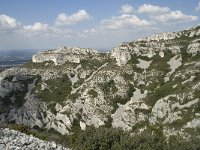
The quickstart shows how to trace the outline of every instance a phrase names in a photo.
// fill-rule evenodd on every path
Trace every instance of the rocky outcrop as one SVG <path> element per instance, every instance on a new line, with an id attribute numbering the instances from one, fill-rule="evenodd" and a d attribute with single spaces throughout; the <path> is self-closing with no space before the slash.
<path id="1" fill-rule="evenodd" d="M 119 46 L 113 49 L 111 53 L 111 57 L 115 58 L 117 62 L 118 67 L 119 66 L 122 66 L 126 64 L 128 61 L 129 60 L 131 59 L 131 55 L 130 50 L 128 44 L 124 43 L 125 44 L 122 44 Z"/>
<path id="2" fill-rule="evenodd" d="M 131 58 L 135 53 L 138 56 L 145 56 L 151 58 L 156 55 L 160 55 L 160 57 L 164 57 L 166 53 L 170 51 L 173 54 L 179 54 L 181 53 L 181 49 L 187 49 L 187 53 L 194 55 L 192 56 L 196 55 L 200 48 L 199 39 L 200 34 L 200 30 L 198 26 L 197 27 L 179 32 L 165 33 L 161 33 L 148 37 L 139 39 L 135 41 L 131 42 L 124 43 L 113 49 L 111 53 L 111 56 L 115 58 L 118 66 L 124 66 Z"/>
<path id="3" fill-rule="evenodd" d="M 187 51 L 188 53 L 193 55 L 194 57 L 200 50 L 200 39 L 199 39 L 192 41 L 188 46 Z"/>
<path id="4" fill-rule="evenodd" d="M 8 150 L 13 149 L 18 150 L 16 149 L 23 150 L 31 149 L 38 150 L 69 150 L 69 149 L 57 144 L 54 142 L 50 142 L 44 141 L 34 137 L 31 135 L 27 135 L 18 131 L 7 129 L 8 128 L 2 129 L 1 127 L 0 132 L 0 149 L 3 150 Z"/>
<path id="5" fill-rule="evenodd" d="M 39 62 L 52 61 L 56 64 L 54 65 L 60 65 L 66 63 L 64 62 L 80 63 L 81 60 L 85 59 L 90 57 L 90 55 L 94 55 L 98 53 L 96 50 L 83 48 L 73 47 L 75 48 L 66 47 L 62 47 L 54 50 L 50 50 L 37 53 L 38 54 L 33 55 L 32 60 L 34 62 Z"/>
<path id="6" fill-rule="evenodd" d="M 150 36 L 145 38 L 139 39 L 137 40 L 140 41 L 147 41 L 148 42 L 153 41 L 168 40 L 174 39 L 180 36 L 179 34 L 175 33 L 167 32 L 169 33 L 161 33 Z"/>

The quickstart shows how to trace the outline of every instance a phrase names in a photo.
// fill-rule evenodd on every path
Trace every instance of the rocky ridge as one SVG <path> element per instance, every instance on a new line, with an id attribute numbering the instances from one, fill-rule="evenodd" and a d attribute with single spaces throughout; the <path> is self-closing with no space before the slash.
<path id="1" fill-rule="evenodd" d="M 200 66 L 200 27 L 198 26 L 193 28 L 175 33 L 166 33 L 160 34 L 130 42 L 123 43 L 117 47 L 113 49 L 111 53 L 102 53 L 92 50 L 76 48 L 60 48 L 53 51 L 48 51 L 39 53 L 33 56 L 33 62 L 30 62 L 20 67 L 6 70 L 0 74 L 0 120 L 3 122 L 21 124 L 34 128 L 41 128 L 47 130 L 53 129 L 63 135 L 67 135 L 79 132 L 81 130 L 87 130 L 88 127 L 93 126 L 97 128 L 101 126 L 106 126 L 123 129 L 132 133 L 138 133 L 143 131 L 150 125 L 162 124 L 164 126 L 163 131 L 167 135 L 179 134 L 189 138 L 192 131 L 200 127 L 200 72 L 199 74 Z"/>
<path id="2" fill-rule="evenodd" d="M 164 53 L 169 50 L 171 53 L 175 54 L 179 54 L 181 50 L 185 44 L 177 42 L 178 40 L 181 41 L 185 38 L 189 38 L 190 39 L 190 43 L 188 44 L 186 49 L 189 54 L 196 55 L 199 50 L 200 46 L 199 42 L 199 38 L 194 38 L 200 36 L 200 30 L 198 26 L 195 28 L 193 28 L 179 32 L 169 33 L 162 33 L 154 35 L 141 39 L 139 39 L 133 42 L 126 42 L 113 49 L 112 53 L 111 51 L 111 56 L 115 58 L 117 62 L 118 66 L 122 66 L 126 64 L 131 58 L 131 55 L 137 54 L 135 55 L 140 56 L 146 56 L 150 58 L 151 58 L 156 55 L 157 52 L 161 56 L 159 57 L 164 57 Z"/>
<path id="3" fill-rule="evenodd" d="M 37 62 L 52 61 L 56 64 L 54 65 L 61 65 L 65 63 L 66 62 L 80 63 L 80 60 L 87 58 L 91 55 L 93 56 L 97 55 L 97 51 L 92 49 L 83 48 L 73 47 L 75 48 L 65 47 L 61 47 L 53 50 L 49 50 L 37 53 L 38 54 L 33 55 L 32 60 L 33 62 Z"/>

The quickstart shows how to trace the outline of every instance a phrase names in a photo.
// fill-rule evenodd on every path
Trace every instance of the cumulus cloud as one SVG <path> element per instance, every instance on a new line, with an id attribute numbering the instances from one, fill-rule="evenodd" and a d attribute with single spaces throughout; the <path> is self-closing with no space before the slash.
<path id="1" fill-rule="evenodd" d="M 157 21 L 157 22 L 166 23 L 170 23 L 187 22 L 194 21 L 198 19 L 198 17 L 197 16 L 187 15 L 178 10 L 176 11 L 172 11 L 170 8 L 166 7 L 162 7 L 149 4 L 145 4 L 141 6 L 140 6 L 138 10 L 139 13 L 143 13 L 149 15 L 151 19 L 153 19 Z"/>
<path id="2" fill-rule="evenodd" d="M 44 24 L 39 22 L 36 22 L 36 23 L 32 25 L 24 26 L 24 30 L 32 32 L 42 31 L 46 31 L 49 27 L 48 24 Z"/>
<path id="3" fill-rule="evenodd" d="M 195 9 L 196 11 L 200 11 L 200 0 L 198 4 L 198 5 Z"/>
<path id="4" fill-rule="evenodd" d="M 154 15 L 159 14 L 167 13 L 171 11 L 170 10 L 168 7 L 161 7 L 149 4 L 145 4 L 141 6 L 140 6 L 138 10 L 139 13 L 154 14 Z"/>
<path id="5" fill-rule="evenodd" d="M 134 10 L 132 6 L 128 4 L 124 4 L 126 5 L 122 5 L 121 8 L 120 12 L 123 14 L 129 14 L 133 12 Z"/>
<path id="6" fill-rule="evenodd" d="M 110 19 L 102 20 L 101 23 L 102 27 L 106 29 L 110 29 L 112 30 L 132 28 L 137 27 L 141 27 L 150 26 L 151 24 L 152 23 L 146 20 L 142 20 L 137 17 L 138 16 L 128 14 L 124 14 L 120 16 L 115 16 Z"/>
<path id="7" fill-rule="evenodd" d="M 53 25 L 40 22 L 36 22 L 32 24 L 28 25 L 22 24 L 12 17 L 5 15 L 0 15 L 0 45 L 6 45 L 4 41 L 7 41 L 7 45 L 9 45 L 11 39 L 17 39 L 15 42 L 20 45 L 27 44 L 29 47 L 32 43 L 33 46 L 43 45 L 44 48 L 51 45 L 65 45 L 66 41 L 77 44 L 79 42 L 86 46 L 87 44 L 91 45 L 92 44 L 102 48 L 102 45 L 112 46 L 113 44 L 120 43 L 123 41 L 127 41 L 154 33 L 160 30 L 155 27 L 163 27 L 159 29 L 164 28 L 166 24 L 172 23 L 194 21 L 198 19 L 197 16 L 187 15 L 182 12 L 177 10 L 173 11 L 167 7 L 162 7 L 149 4 L 145 4 L 137 8 L 133 8 L 130 4 L 125 4 L 120 7 L 120 15 L 107 18 L 104 19 L 94 26 L 88 29 L 75 29 L 69 28 L 73 25 L 92 19 L 91 15 L 85 10 L 80 10 L 75 13 L 71 14 L 67 14 L 63 13 L 59 14 L 58 15 Z M 199 11 L 200 5 L 195 9 Z M 177 25 L 177 30 L 179 27 Z M 180 24 L 187 24 L 187 23 Z"/>
<path id="8" fill-rule="evenodd" d="M 8 28 L 8 29 L 12 28 L 16 28 L 20 23 L 17 22 L 16 19 L 6 15 L 0 15 L 0 27 L 3 28 Z"/>
<path id="9" fill-rule="evenodd" d="M 172 11 L 168 13 L 155 16 L 153 16 L 154 19 L 160 22 L 164 23 L 168 23 L 181 22 L 188 22 L 197 20 L 199 18 L 196 16 L 186 15 L 184 14 L 180 11 Z"/>
<path id="10" fill-rule="evenodd" d="M 92 18 L 88 13 L 87 11 L 83 10 L 79 10 L 78 12 L 70 15 L 63 13 L 59 14 L 56 20 L 55 25 L 57 26 L 61 26 L 77 24 L 77 23 L 89 20 Z"/>

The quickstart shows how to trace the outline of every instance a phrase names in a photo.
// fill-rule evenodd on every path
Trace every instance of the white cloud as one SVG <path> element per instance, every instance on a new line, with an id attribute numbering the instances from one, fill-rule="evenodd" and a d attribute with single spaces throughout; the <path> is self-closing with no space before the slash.
<path id="1" fill-rule="evenodd" d="M 121 8 L 120 12 L 123 14 L 129 14 L 133 12 L 134 10 L 132 6 L 128 4 L 124 4 L 126 5 L 122 5 Z"/>
<path id="2" fill-rule="evenodd" d="M 188 22 L 197 20 L 199 18 L 196 16 L 186 15 L 184 14 L 180 11 L 172 11 L 169 13 L 159 15 L 153 16 L 153 20 L 154 19 L 160 22 L 165 23 L 169 23 L 184 22 Z"/>
<path id="3" fill-rule="evenodd" d="M 59 14 L 56 20 L 56 21 L 55 25 L 58 26 L 71 25 L 76 24 L 80 22 L 87 21 L 85 20 L 90 20 L 92 17 L 86 12 L 88 11 L 82 10 L 77 11 L 79 12 L 69 15 L 68 15 L 64 13 Z"/>
<path id="4" fill-rule="evenodd" d="M 48 24 L 44 24 L 39 22 L 34 23 L 36 24 L 25 26 L 23 27 L 25 31 L 35 32 L 40 31 L 45 31 L 49 28 Z"/>
<path id="5" fill-rule="evenodd" d="M 87 29 L 83 31 L 85 34 L 92 34 L 96 33 L 96 29 L 92 28 L 93 29 Z"/>
<path id="6" fill-rule="evenodd" d="M 20 46 L 29 47 L 56 47 L 60 45 L 68 45 L 88 47 L 93 47 L 104 48 L 101 46 L 111 47 L 125 41 L 129 41 L 149 35 L 158 32 L 173 30 L 177 30 L 181 28 L 188 26 L 187 22 L 197 20 L 197 16 L 187 15 L 180 11 L 176 10 L 172 11 L 169 7 L 162 7 L 149 4 L 145 4 L 137 8 L 133 8 L 130 4 L 126 4 L 122 5 L 120 10 L 115 10 L 121 13 L 117 16 L 106 18 L 94 26 L 90 26 L 91 24 L 88 25 L 86 29 L 81 26 L 83 28 L 70 28 L 70 25 L 74 25 L 84 21 L 90 20 L 92 18 L 88 12 L 84 10 L 80 10 L 72 14 L 68 14 L 62 13 L 57 16 L 53 25 L 40 22 L 38 22 L 28 25 L 21 24 L 14 18 L 10 17 L 6 15 L 0 15 L 0 42 L 1 48 L 7 47 L 11 48 L 9 43 L 14 43 L 13 46 L 15 49 L 17 45 L 21 48 Z M 169 23 L 186 22 L 179 25 L 171 26 L 165 26 Z"/>
<path id="7" fill-rule="evenodd" d="M 10 28 L 16 28 L 20 23 L 17 22 L 16 19 L 6 15 L 0 15 L 0 27 L 9 29 Z"/>
<path id="8" fill-rule="evenodd" d="M 162 7 L 149 4 L 145 4 L 141 6 L 140 6 L 138 10 L 139 13 L 143 13 L 148 15 L 152 19 L 158 21 L 156 22 L 167 23 L 172 23 L 187 22 L 194 21 L 198 19 L 198 17 L 197 16 L 187 15 L 178 10 L 176 11 L 172 11 L 170 8 L 166 7 Z"/>
<path id="9" fill-rule="evenodd" d="M 196 11 L 200 11 L 200 0 L 198 4 L 198 5 L 195 9 Z"/>
<path id="10" fill-rule="evenodd" d="M 161 14 L 170 12 L 170 9 L 167 7 L 161 7 L 149 4 L 145 4 L 141 6 L 140 6 L 138 10 L 139 13 L 154 14 Z"/>
<path id="11" fill-rule="evenodd" d="M 102 27 L 106 29 L 116 30 L 119 29 L 124 29 L 137 27 L 141 27 L 150 26 L 151 24 L 152 23 L 146 20 L 142 20 L 140 19 L 136 16 L 135 15 L 123 14 L 124 15 L 112 17 L 111 19 L 103 20 L 101 22 Z"/>

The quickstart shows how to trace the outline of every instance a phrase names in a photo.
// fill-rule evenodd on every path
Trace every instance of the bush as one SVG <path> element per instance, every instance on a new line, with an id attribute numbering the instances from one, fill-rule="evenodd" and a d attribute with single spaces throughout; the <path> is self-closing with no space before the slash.
<path id="1" fill-rule="evenodd" d="M 10 124 L 8 128 L 14 129 L 29 135 L 31 134 L 43 140 L 51 141 L 55 141 L 55 142 L 67 147 L 78 150 L 117 150 L 170 150 L 174 149 L 179 150 L 199 150 L 200 145 L 199 142 L 199 136 L 198 138 L 200 132 L 199 128 L 195 129 L 195 130 L 189 139 L 186 140 L 179 136 L 169 136 L 169 138 L 166 138 L 163 133 L 163 129 L 162 125 L 157 124 L 152 126 L 148 126 L 146 130 L 141 133 L 131 135 L 131 134 L 120 129 L 107 127 L 101 127 L 97 128 L 91 127 L 87 127 L 87 130 L 83 131 L 79 129 L 78 130 L 74 130 L 74 134 L 68 135 L 62 135 L 55 131 L 56 130 L 51 129 L 47 131 L 43 129 L 36 127 L 33 129 L 23 125 Z"/>
<path id="2" fill-rule="evenodd" d="M 46 102 L 61 102 L 65 101 L 67 97 L 71 94 L 72 87 L 70 86 L 72 86 L 71 82 L 66 74 L 64 75 L 63 76 L 52 80 L 52 79 L 47 80 L 46 83 L 48 85 L 48 89 L 42 90 L 44 91 L 39 91 L 38 95 L 40 99 Z"/>
<path id="3" fill-rule="evenodd" d="M 153 93 L 147 95 L 147 99 L 148 99 L 147 103 L 151 106 L 155 106 L 154 105 L 157 101 L 158 100 L 161 98 L 163 98 L 168 95 L 172 93 L 173 91 L 172 84 L 170 83 L 166 83 L 162 85 L 160 85 L 160 87 L 155 89 L 153 92 Z"/>
<path id="4" fill-rule="evenodd" d="M 135 89 L 133 85 L 129 83 L 128 85 L 127 98 L 129 98 L 129 99 L 133 96 L 133 92 L 135 92 Z"/>
<path id="5" fill-rule="evenodd" d="M 104 64 L 99 60 L 95 59 L 92 59 L 88 60 L 81 60 L 80 63 L 84 70 L 85 69 L 95 69 L 100 67 Z"/>
<path id="6" fill-rule="evenodd" d="M 96 98 L 98 95 L 98 93 L 93 89 L 92 89 L 88 91 L 88 93 L 92 98 Z"/>
<path id="7" fill-rule="evenodd" d="M 98 129 L 93 128 L 95 127 L 89 127 L 87 130 L 83 131 L 80 132 L 70 136 L 68 138 L 69 143 L 68 144 L 75 149 L 80 150 L 78 149 L 83 150 L 81 149 L 88 150 L 111 149 L 115 147 L 116 147 L 116 145 L 120 146 L 116 143 L 120 143 L 121 138 L 123 134 L 123 131 L 115 129 L 109 128 L 101 127 Z"/>
<path id="8" fill-rule="evenodd" d="M 12 75 L 8 76 L 7 76 L 3 79 L 6 80 L 9 82 L 11 82 L 14 76 Z"/>
<path id="9" fill-rule="evenodd" d="M 53 61 L 48 61 L 35 63 L 31 61 L 29 62 L 28 62 L 22 65 L 21 67 L 33 69 L 41 69 L 52 68 L 50 67 L 55 66 Z"/>
<path id="10" fill-rule="evenodd" d="M 81 131 L 72 135 L 66 137 L 67 145 L 74 149 L 79 150 L 79 149 L 90 150 L 143 150 L 169 150 L 174 149 L 178 150 L 191 149 L 198 149 L 200 145 L 198 141 L 200 139 L 193 137 L 187 141 L 182 138 L 178 136 L 171 136 L 169 137 L 169 141 L 167 141 L 167 139 L 164 135 L 162 126 L 158 125 L 153 125 L 155 126 L 149 126 L 148 129 L 141 133 L 132 135 L 131 137 L 130 133 L 122 131 L 123 130 L 113 128 L 101 127 L 97 129 L 93 127 L 88 127 L 86 131 Z"/>
<path id="11" fill-rule="evenodd" d="M 135 92 L 135 89 L 133 85 L 129 83 L 128 85 L 128 89 L 126 93 L 126 96 L 124 97 L 118 96 L 118 95 L 112 98 L 110 98 L 110 103 L 113 107 L 112 113 L 114 113 L 118 107 L 118 103 L 123 105 L 127 103 L 133 95 L 133 92 Z"/>
<path id="12" fill-rule="evenodd" d="M 128 64 L 138 64 L 139 63 L 138 58 L 139 57 L 135 54 L 133 54 L 132 56 L 131 54 L 131 59 L 126 63 Z"/>
<path id="13" fill-rule="evenodd" d="M 114 80 L 109 80 L 108 82 L 104 82 L 101 86 L 102 91 L 107 94 L 111 93 L 112 91 L 113 94 L 117 92 L 118 90 L 115 84 Z"/>

